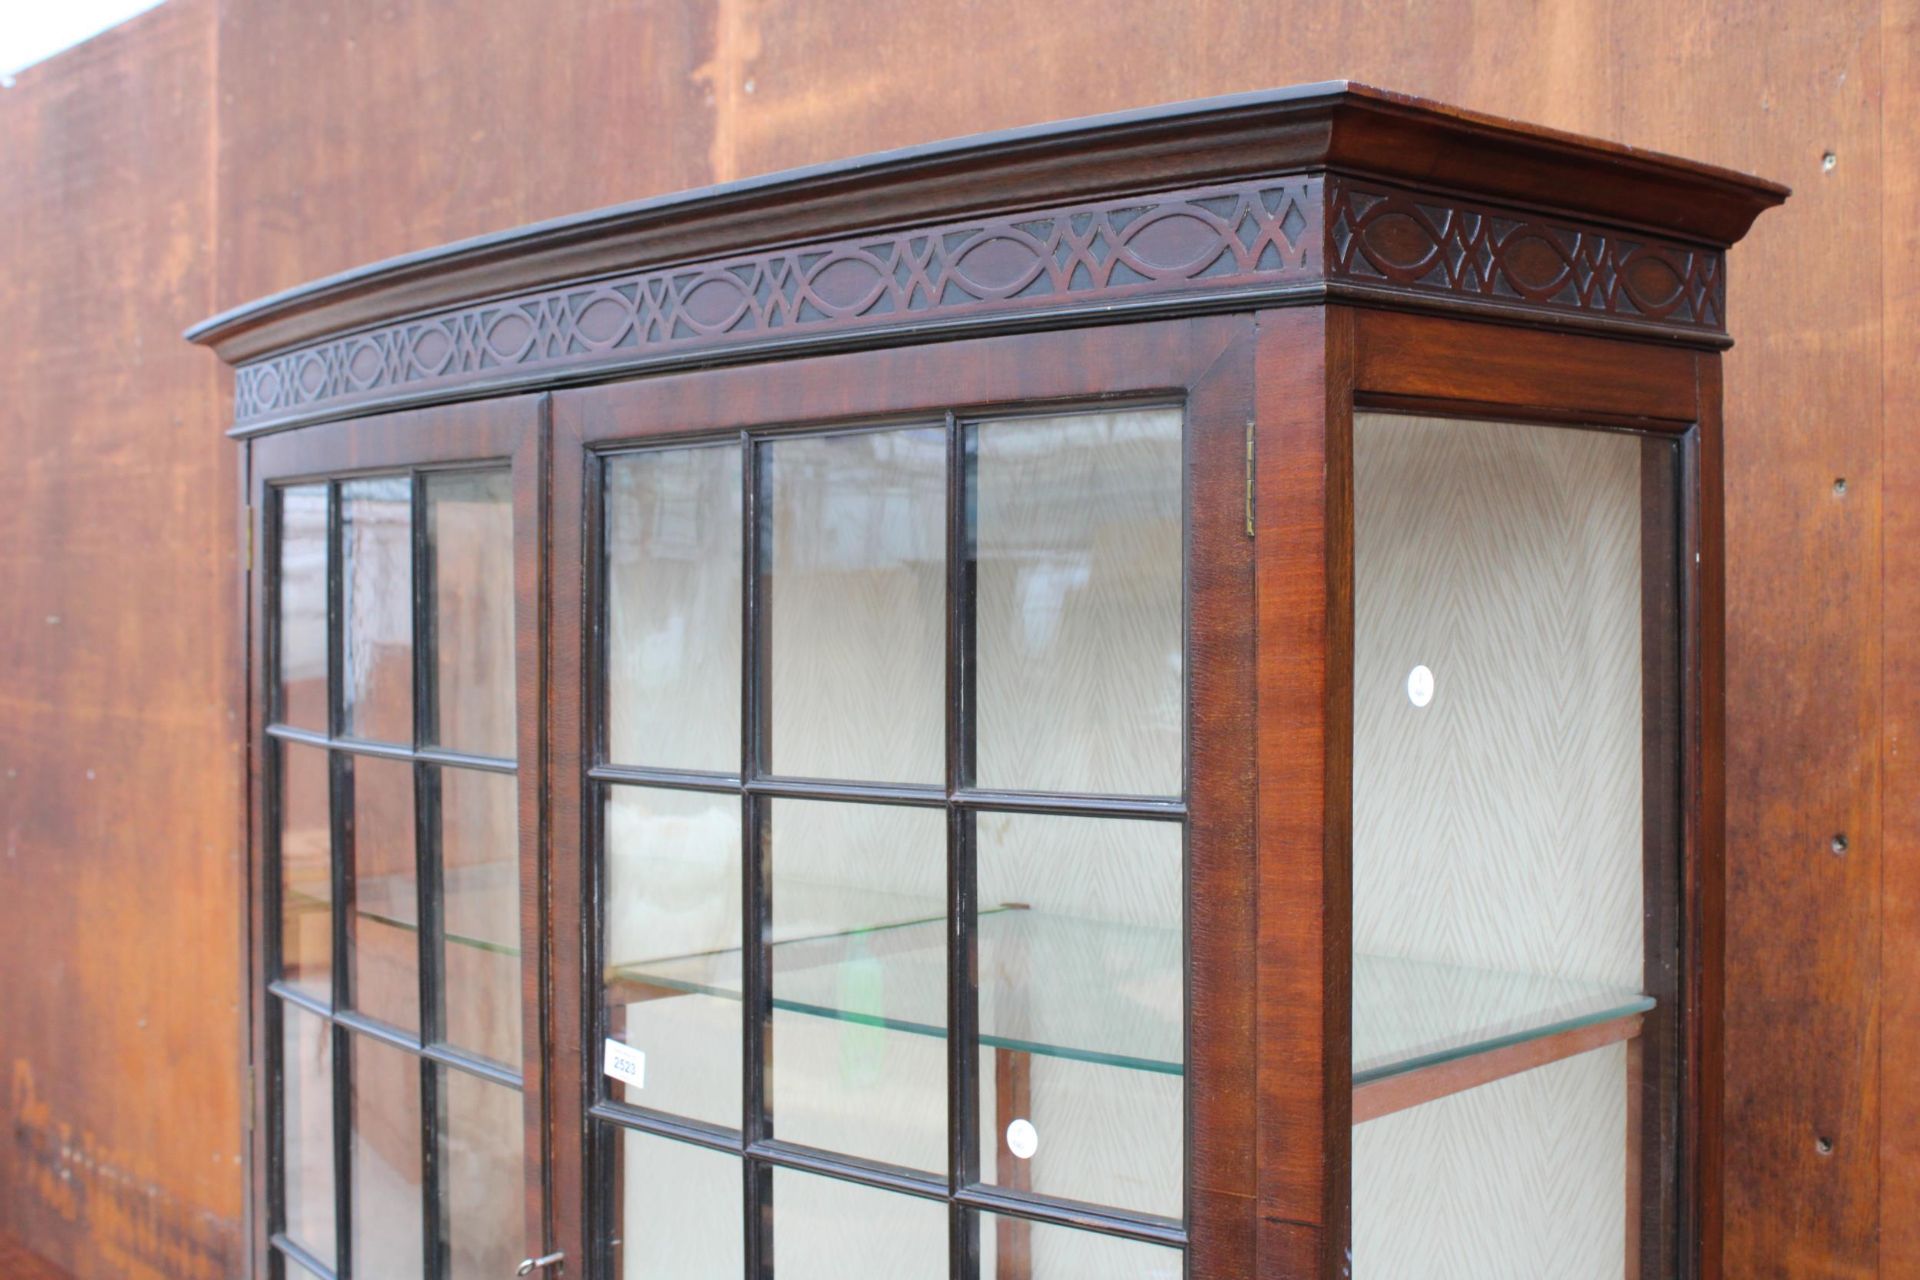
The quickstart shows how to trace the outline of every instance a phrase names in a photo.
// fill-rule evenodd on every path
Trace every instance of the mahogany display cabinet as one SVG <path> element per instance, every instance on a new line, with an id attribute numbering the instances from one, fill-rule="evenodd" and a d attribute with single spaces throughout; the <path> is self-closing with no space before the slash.
<path id="1" fill-rule="evenodd" d="M 1024 129 L 654 199 L 398 258 L 247 304 L 191 331 L 236 367 L 233 435 L 243 453 L 249 652 L 251 1264 L 258 1277 L 591 1277 L 597 1280 L 1094 1280 L 1717 1276 L 1723 786 L 1720 351 L 1728 345 L 1726 250 L 1785 189 L 1730 172 L 1337 82 Z"/>

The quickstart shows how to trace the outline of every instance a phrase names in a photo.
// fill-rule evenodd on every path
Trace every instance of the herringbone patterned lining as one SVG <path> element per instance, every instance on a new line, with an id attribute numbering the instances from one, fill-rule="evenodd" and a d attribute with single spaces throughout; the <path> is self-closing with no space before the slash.
<path id="1" fill-rule="evenodd" d="M 1358 951 L 1638 987 L 1641 977 L 1640 443 L 1623 435 L 1381 415 L 1356 417 L 1354 936 Z M 1616 1047 L 1361 1126 L 1354 1145 L 1354 1273 L 1380 1279 L 1619 1276 L 1624 1260 L 1625 1055 Z M 1416 709 L 1404 686 L 1416 663 L 1435 673 L 1432 704 Z"/>

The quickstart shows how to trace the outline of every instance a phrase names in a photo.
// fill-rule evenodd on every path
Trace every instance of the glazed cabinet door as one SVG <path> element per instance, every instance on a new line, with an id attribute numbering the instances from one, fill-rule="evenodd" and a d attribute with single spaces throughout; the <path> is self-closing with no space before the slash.
<path id="1" fill-rule="evenodd" d="M 604 1280 L 1076 1280 L 1247 1275 L 1252 1171 L 1248 1107 L 1251 907 L 1245 892 L 1250 855 L 1250 574 L 1246 468 L 1252 325 L 1224 318 L 921 346 L 555 393 L 553 887 L 557 983 L 555 1075 L 556 1169 L 562 1248 Z"/>
<path id="2" fill-rule="evenodd" d="M 546 1249 L 540 895 L 542 404 L 533 397 L 332 424 L 264 438 L 248 446 L 253 542 L 254 731 L 252 944 L 256 1275 L 275 1278 L 500 1280 Z"/>

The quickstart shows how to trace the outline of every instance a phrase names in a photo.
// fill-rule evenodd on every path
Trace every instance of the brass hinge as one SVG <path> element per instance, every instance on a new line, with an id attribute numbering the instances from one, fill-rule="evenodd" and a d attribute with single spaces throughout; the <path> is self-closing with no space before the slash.
<path id="1" fill-rule="evenodd" d="M 245 1127 L 250 1133 L 254 1128 L 257 1100 L 255 1090 L 255 1068 L 250 1063 L 245 1069 L 244 1085 L 245 1093 L 243 1108 L 245 1116 Z"/>
<path id="2" fill-rule="evenodd" d="M 250 504 L 243 508 L 243 516 L 245 523 L 244 572 L 250 574 L 254 571 L 255 541 L 254 510 Z"/>
<path id="3" fill-rule="evenodd" d="M 1255 422 L 1250 417 L 1245 424 L 1245 530 L 1248 537 L 1255 536 Z"/>

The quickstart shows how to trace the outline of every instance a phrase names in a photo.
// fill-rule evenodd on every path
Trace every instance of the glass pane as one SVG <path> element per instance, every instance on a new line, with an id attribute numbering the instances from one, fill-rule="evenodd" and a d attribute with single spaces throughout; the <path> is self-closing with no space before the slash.
<path id="1" fill-rule="evenodd" d="M 420 1061 L 411 1055 L 364 1036 L 352 1035 L 351 1244 L 354 1274 L 364 1280 L 410 1280 L 421 1275 L 423 1256 Z"/>
<path id="2" fill-rule="evenodd" d="M 1183 828 L 1172 822 L 980 813 L 977 818 L 980 1152 L 982 1181 L 1003 1187 L 1173 1217 L 1183 1213 L 1184 1121 Z"/>
<path id="3" fill-rule="evenodd" d="M 946 811 L 942 809 L 776 800 L 770 806 L 768 837 L 773 935 L 771 1064 L 768 1085 L 776 1138 L 930 1172 L 947 1168 L 946 1043 Z"/>
<path id="4" fill-rule="evenodd" d="M 942 429 L 910 429 L 784 440 L 764 448 L 770 539 L 763 568 L 770 643 L 769 770 L 781 775 L 934 784 L 945 778 L 946 569 L 946 435 Z"/>
<path id="5" fill-rule="evenodd" d="M 741 1122 L 741 816 L 738 796 L 611 786 L 604 811 L 606 859 L 604 943 L 608 1036 L 646 1053 L 645 1088 L 616 1084 L 616 1097 L 639 1106 L 734 1127 Z"/>
<path id="6" fill-rule="evenodd" d="M 1662 651 L 1644 573 L 1665 539 L 1653 512 L 1672 509 L 1672 449 L 1621 433 L 1398 415 L 1354 415 L 1353 1027 L 1356 1078 L 1377 1080 L 1446 1057 L 1644 1010 L 1645 869 L 1648 843 L 1645 745 L 1665 711 L 1642 696 Z M 1356 1273 L 1459 1275 L 1469 1268 L 1431 1260 L 1472 1258 L 1472 1274 L 1594 1275 L 1626 1249 L 1630 1222 L 1619 1193 L 1628 1165 L 1626 1048 L 1614 1046 L 1359 1124 L 1352 1135 L 1353 1237 Z"/>
<path id="7" fill-rule="evenodd" d="M 870 1188 L 831 1178 L 777 1168 L 772 1173 L 774 1274 L 781 1280 L 945 1280 L 949 1273 L 948 1211 L 944 1203 Z"/>
<path id="8" fill-rule="evenodd" d="M 411 744 L 414 739 L 411 666 L 412 598 L 410 483 L 405 475 L 343 482 L 340 486 L 342 535 L 344 732 L 351 737 Z"/>
<path id="9" fill-rule="evenodd" d="M 1629 1100 L 1633 1095 L 1626 1044 L 1620 1042 L 1361 1123 L 1352 1130 L 1352 1242 L 1355 1276 L 1414 1275 L 1442 1280 L 1476 1280 L 1488 1276 L 1549 1276 L 1571 1280 L 1616 1280 L 1627 1247 L 1629 1215 L 1638 1215 L 1639 1204 L 1623 1195 L 1629 1172 Z M 1794 1274 L 1791 1267 L 1756 1274 Z"/>
<path id="10" fill-rule="evenodd" d="M 463 752 L 508 757 L 515 756 L 515 598 L 513 518 L 510 472 L 499 470 L 429 474 L 424 478 L 430 582 L 432 594 L 434 684 L 430 736 L 435 744 Z"/>
<path id="11" fill-rule="evenodd" d="M 1534 973 L 1637 989 L 1642 979 L 1642 441 L 1610 433 L 1362 413 L 1355 422 L 1354 931 L 1358 951 L 1509 972 Z"/>
<path id="12" fill-rule="evenodd" d="M 982 788 L 1178 796 L 1183 790 L 1183 619 L 1182 414 L 1175 408 L 997 421 L 970 429 L 972 542 L 976 576 L 977 709 L 976 780 Z"/>
<path id="13" fill-rule="evenodd" d="M 620 1280 L 739 1280 L 744 1273 L 743 1174 L 739 1157 L 626 1129 L 618 1134 L 614 1237 L 611 1242 L 612 1274 Z"/>
<path id="14" fill-rule="evenodd" d="M 282 980 L 320 1000 L 331 1003 L 332 913 L 330 788 L 328 754 L 322 749 L 283 741 L 277 745 L 281 763 L 281 795 L 279 841 L 281 910 L 280 973 Z"/>
<path id="15" fill-rule="evenodd" d="M 284 1257 L 286 1275 L 294 1280 L 299 1280 L 306 1277 L 311 1277 L 315 1280 L 322 1280 L 316 1273 L 311 1271 L 296 1260 L 290 1257 Z"/>
<path id="16" fill-rule="evenodd" d="M 741 765 L 740 725 L 742 565 L 740 448 L 736 446 L 651 451 L 614 457 L 606 465 L 607 620 L 606 647 L 609 757 L 622 764 L 735 773 Z"/>
<path id="17" fill-rule="evenodd" d="M 519 1262 L 526 1257 L 524 1219 L 524 1119 L 521 1093 L 454 1069 L 440 1068 L 445 1096 L 445 1169 L 450 1280 L 497 1280 L 514 1275 Z"/>
<path id="18" fill-rule="evenodd" d="M 1184 1280 L 1184 1255 L 1181 1250 L 984 1212 L 980 1216 L 981 1280 Z"/>
<path id="19" fill-rule="evenodd" d="M 359 1012 L 409 1030 L 418 1031 L 418 911 L 413 764 L 369 756 L 350 757 L 353 801 L 352 835 L 354 898 L 350 958 L 351 1006 Z"/>
<path id="20" fill-rule="evenodd" d="M 329 1267 L 335 1265 L 336 1235 L 331 1029 L 326 1021 L 290 1003 L 281 1002 L 283 1139 L 284 1233 Z"/>
<path id="21" fill-rule="evenodd" d="M 449 1043 L 519 1069 L 522 1043 L 520 909 L 516 778 L 512 775 L 454 768 L 438 769 L 444 934 L 445 1038 Z"/>
<path id="22" fill-rule="evenodd" d="M 283 488 L 279 494 L 278 637 L 279 687 L 275 716 L 280 722 L 320 732 L 328 731 L 327 647 L 327 487 L 321 484 Z"/>

